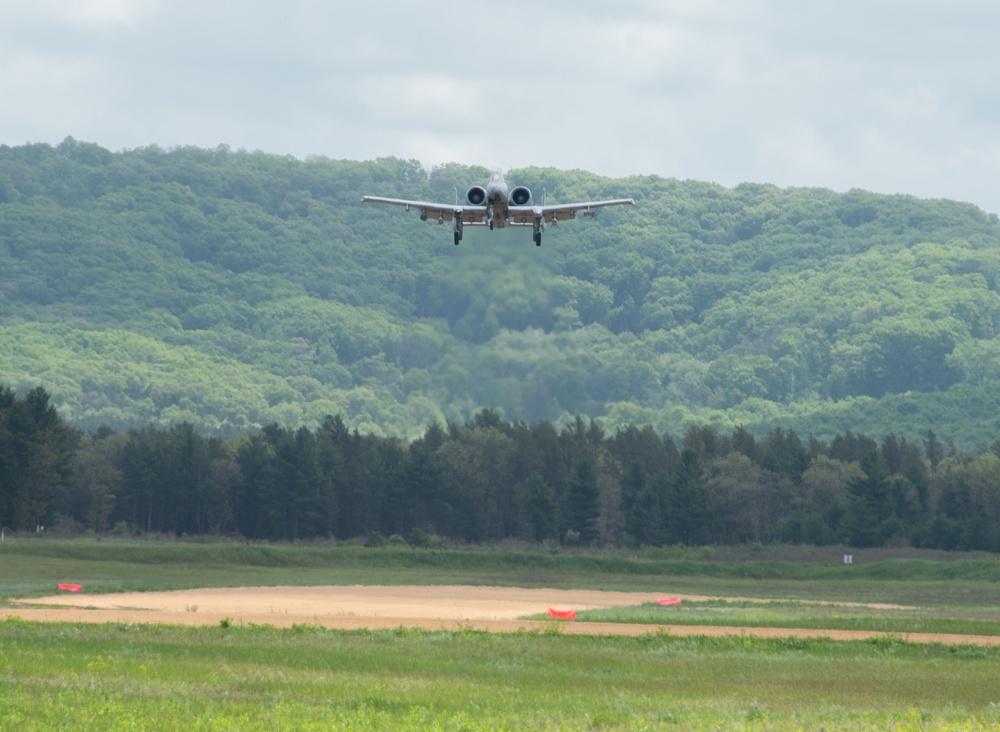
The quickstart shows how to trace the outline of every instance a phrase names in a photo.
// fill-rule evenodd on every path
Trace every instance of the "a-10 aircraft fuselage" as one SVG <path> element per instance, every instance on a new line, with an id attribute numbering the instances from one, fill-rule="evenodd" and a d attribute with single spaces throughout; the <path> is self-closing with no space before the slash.
<path id="1" fill-rule="evenodd" d="M 635 205 L 634 199 L 621 199 L 547 206 L 543 203 L 539 206 L 534 205 L 531 192 L 528 188 L 519 185 L 510 190 L 500 170 L 494 170 L 490 180 L 485 187 L 472 185 L 466 192 L 466 205 L 457 202 L 453 205 L 371 196 L 364 196 L 362 202 L 380 203 L 401 206 L 407 210 L 418 209 L 421 220 L 435 220 L 440 224 L 451 221 L 456 245 L 462 240 L 463 226 L 488 226 L 491 230 L 508 226 L 533 226 L 533 238 L 537 247 L 541 245 L 541 234 L 547 225 L 575 218 L 577 213 L 582 211 L 584 215 L 595 217 L 599 208 L 618 205 Z"/>

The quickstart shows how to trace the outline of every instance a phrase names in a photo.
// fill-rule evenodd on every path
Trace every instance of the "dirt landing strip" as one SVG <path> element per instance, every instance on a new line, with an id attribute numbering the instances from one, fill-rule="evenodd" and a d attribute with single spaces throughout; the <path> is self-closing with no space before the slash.
<path id="1" fill-rule="evenodd" d="M 516 620 L 525 615 L 544 613 L 550 608 L 578 610 L 636 605 L 657 600 L 663 594 L 458 586 L 334 586 L 326 587 L 253 587 L 98 595 L 70 594 L 20 601 L 17 606 L 0 608 L 0 618 L 15 617 L 33 621 L 195 625 L 217 625 L 226 617 L 235 624 L 264 624 L 280 627 L 307 624 L 339 629 L 421 628 L 431 630 L 452 630 L 461 627 L 500 633 L 552 629 L 554 621 Z M 670 610 L 664 608 L 664 626 L 573 621 L 557 623 L 561 632 L 571 634 L 642 636 L 660 630 L 674 636 L 705 635 L 717 636 L 745 634 L 771 638 L 794 637 L 823 637 L 838 640 L 857 640 L 886 634 L 860 631 L 752 628 L 668 625 Z M 1000 646 L 1000 637 L 913 633 L 904 636 L 909 642 Z M 704 596 L 670 595 L 689 600 L 704 600 Z"/>

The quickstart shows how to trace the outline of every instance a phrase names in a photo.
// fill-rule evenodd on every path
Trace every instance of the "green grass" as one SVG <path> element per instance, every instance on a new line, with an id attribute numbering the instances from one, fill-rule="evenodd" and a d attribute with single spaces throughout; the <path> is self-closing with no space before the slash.
<path id="1" fill-rule="evenodd" d="M 282 630 L 267 627 L 189 628 L 119 625 L 40 624 L 0 621 L 0 727 L 7 729 L 343 729 L 347 730 L 410 729 L 478 730 L 577 729 L 799 728 L 880 729 L 892 722 L 902 729 L 957 729 L 967 723 L 1000 724 L 1000 650 L 912 645 L 890 637 L 873 642 L 771 641 L 752 638 L 676 638 L 654 633 L 640 638 L 580 637 L 548 633 L 495 635 L 459 628 L 452 631 L 424 632 L 404 630 L 349 633 L 305 626 Z"/>
<path id="2" fill-rule="evenodd" d="M 1000 636 L 1000 621 L 995 607 L 965 608 L 931 607 L 886 608 L 875 611 L 870 608 L 782 601 L 760 602 L 714 600 L 710 601 L 686 601 L 680 606 L 663 607 L 652 603 L 637 606 L 577 611 L 577 620 L 587 622 L 612 622 L 656 625 L 745 627 L 750 628 L 791 628 L 852 630 L 902 634 L 914 633 Z"/>
<path id="3" fill-rule="evenodd" d="M 830 563 L 736 557 L 717 550 L 668 549 L 634 553 L 554 552 L 543 548 L 432 550 L 386 547 L 210 544 L 169 541 L 9 540 L 0 545 L 0 599 L 52 593 L 57 582 L 82 583 L 87 592 L 249 585 L 391 584 L 467 584 L 608 589 L 790 599 L 761 603 L 715 601 L 579 612 L 578 619 L 681 624 L 868 629 L 884 633 L 871 641 L 766 640 L 751 636 L 678 638 L 654 628 L 639 638 L 562 635 L 558 623 L 542 633 L 488 634 L 457 626 L 452 631 L 333 631 L 305 625 L 283 630 L 263 626 L 190 628 L 134 625 L 40 624 L 11 620 L 0 622 L 0 729 L 297 730 L 523 730 L 798 729 L 899 730 L 1000 728 L 1000 648 L 908 644 L 906 632 L 1000 634 L 1000 564 L 994 557 L 892 558 L 849 569 Z M 891 602 L 911 606 L 900 610 L 816 605 L 816 600 Z"/>
<path id="4" fill-rule="evenodd" d="M 400 547 L 319 546 L 163 541 L 9 539 L 0 545 L 0 598 L 50 593 L 56 582 L 84 583 L 88 592 L 183 589 L 210 586 L 324 585 L 363 584 L 458 584 L 643 591 L 808 600 L 843 600 L 927 606 L 1000 606 L 1000 558 L 978 555 L 947 561 L 901 558 L 845 567 L 830 562 L 725 558 L 729 551 L 716 550 L 724 559 L 715 560 L 711 549 L 668 548 L 635 552 L 555 552 L 542 547 L 511 549 L 493 547 L 429 550 Z"/>

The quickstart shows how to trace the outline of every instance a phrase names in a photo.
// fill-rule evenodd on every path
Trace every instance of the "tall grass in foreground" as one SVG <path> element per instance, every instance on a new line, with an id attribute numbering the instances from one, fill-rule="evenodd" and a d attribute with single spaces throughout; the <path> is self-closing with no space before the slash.
<path id="1" fill-rule="evenodd" d="M 723 639 L 671 637 L 656 633 L 637 638 L 563 636 L 555 632 L 496 635 L 469 630 L 343 632 L 302 625 L 284 631 L 264 626 L 199 628 L 124 625 L 40 624 L 0 621 L 0 729 L 299 730 L 485 730 L 800 729 L 971 729 L 1000 727 L 1000 649 L 911 645 L 890 636 L 870 642 L 836 643 L 820 640 L 763 640 L 748 636 Z"/>

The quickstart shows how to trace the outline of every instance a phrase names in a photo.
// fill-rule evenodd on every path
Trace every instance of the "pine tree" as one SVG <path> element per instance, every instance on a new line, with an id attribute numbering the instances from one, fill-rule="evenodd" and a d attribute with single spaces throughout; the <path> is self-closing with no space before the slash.
<path id="1" fill-rule="evenodd" d="M 578 462 L 570 479 L 565 500 L 565 530 L 578 534 L 578 541 L 584 545 L 592 544 L 598 538 L 597 521 L 599 513 L 599 496 L 596 473 L 593 465 L 588 459 Z"/>

